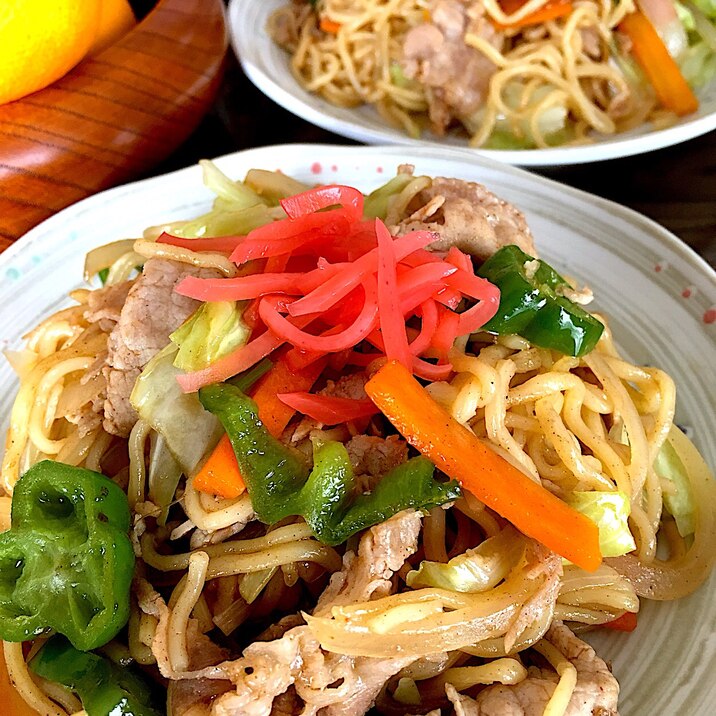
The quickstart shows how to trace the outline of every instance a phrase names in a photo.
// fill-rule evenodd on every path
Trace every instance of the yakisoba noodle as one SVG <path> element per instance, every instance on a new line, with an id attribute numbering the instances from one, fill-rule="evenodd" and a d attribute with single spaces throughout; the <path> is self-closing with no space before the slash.
<path id="1" fill-rule="evenodd" d="M 454 371 L 448 380 L 430 382 L 426 388 L 435 401 L 531 479 L 567 501 L 574 492 L 621 492 L 631 498 L 629 526 L 637 548 L 629 555 L 606 561 L 594 572 L 586 572 L 524 536 L 467 491 L 451 509 L 433 508 L 423 516 L 419 551 L 394 572 L 392 592 L 371 600 L 332 604 L 319 597 L 330 575 L 341 571 L 344 550 L 358 547 L 357 536 L 337 548 L 321 543 L 301 518 L 290 517 L 270 526 L 257 521 L 249 494 L 226 500 L 197 490 L 192 478 L 180 481 L 164 523 L 152 496 L 151 457 L 158 435 L 144 419 L 137 421 L 127 439 L 117 438 L 95 423 L 80 433 L 78 412 L 108 348 L 106 326 L 86 321 L 89 291 L 73 292 L 79 305 L 56 313 L 28 335 L 26 349 L 11 355 L 22 380 L 12 415 L 2 477 L 7 495 L 27 467 L 47 456 L 105 472 L 125 489 L 134 515 L 133 539 L 138 555 L 128 627 L 103 650 L 169 680 L 169 703 L 177 703 L 180 681 L 193 679 L 201 693 L 217 696 L 227 689 L 220 644 L 239 654 L 257 621 L 269 624 L 301 612 L 328 662 L 339 664 L 346 689 L 359 677 L 339 659 L 407 657 L 410 664 L 375 697 L 378 713 L 406 714 L 444 704 L 446 692 L 454 705 L 490 683 L 512 688 L 526 681 L 536 660 L 555 674 L 544 714 L 565 714 L 579 679 L 560 621 L 581 628 L 599 626 L 639 610 L 639 596 L 674 600 L 692 591 L 711 571 L 716 525 L 714 486 L 705 466 L 673 425 L 675 396 L 673 380 L 661 369 L 637 366 L 622 358 L 607 327 L 593 351 L 577 358 L 531 344 L 523 338 L 481 332 L 457 340 L 448 355 Z M 40 715 L 83 714 L 78 698 L 68 689 L 30 674 L 27 663 L 45 642 L 40 636 L 26 656 L 20 643 L 4 643 L 5 658 L 16 690 Z M 154 242 L 161 232 L 188 226 L 185 222 L 150 230 L 114 258 L 107 275 L 110 287 L 122 283 L 141 259 L 156 256 L 230 275 L 227 257 Z M 675 447 L 688 469 L 695 512 L 694 538 L 683 539 L 663 507 L 664 492 L 675 488 L 655 472 L 653 463 L 666 441 Z M 481 589 L 472 593 L 414 582 L 421 560 L 442 564 L 468 553 L 479 557 Z M 417 197 L 433 183 L 430 178 L 404 175 L 388 202 L 386 221 L 391 226 L 412 215 Z M 194 649 L 207 634 L 217 657 L 197 664 Z M 318 687 L 301 693 L 307 706 L 319 708 L 326 695 Z M 326 440 L 341 432 L 313 426 L 312 439 Z M 201 221 L 225 221 L 226 202 Z M 668 545 L 668 558 L 656 557 L 657 535 Z M 198 706 L 196 711 L 172 711 L 172 716 L 210 714 Z M 402 692 L 406 683 L 412 687 L 413 704 Z"/>
<path id="2" fill-rule="evenodd" d="M 609 135 L 660 117 L 651 92 L 636 85 L 608 56 L 614 45 L 616 28 L 626 14 L 635 11 L 634 0 L 578 0 L 569 16 L 525 27 L 508 27 L 544 7 L 549 0 L 528 0 L 513 14 L 505 14 L 497 0 L 481 0 L 467 9 L 468 17 L 473 7 L 480 6 L 488 22 L 501 23 L 505 47 L 500 51 L 486 35 L 467 29 L 463 42 L 495 64 L 483 106 L 471 114 L 454 114 L 469 135 L 472 147 L 488 146 L 495 131 L 509 132 L 517 140 L 542 148 L 555 143 L 580 143 L 590 141 L 590 132 Z M 404 76 L 404 43 L 408 31 L 430 21 L 436 3 L 429 0 L 324 0 L 314 7 L 306 3 L 292 3 L 277 10 L 269 21 L 269 33 L 291 53 L 291 70 L 303 87 L 340 106 L 350 107 L 373 103 L 384 117 L 414 137 L 421 133 L 431 101 L 429 88 Z M 567 130 L 558 138 L 548 136 L 555 128 L 544 120 L 551 110 L 568 113 Z"/>
<path id="3" fill-rule="evenodd" d="M 629 495 L 639 495 L 645 486 L 645 501 L 632 504 L 633 527 L 640 557 L 653 560 L 656 546 L 656 533 L 661 517 L 661 485 L 651 466 L 673 422 L 675 395 L 673 381 L 662 370 L 633 366 L 618 357 L 608 331 L 595 351 L 581 359 L 560 356 L 532 346 L 522 338 L 511 336 L 486 346 L 474 357 L 454 349 L 451 360 L 458 374 L 450 383 L 433 383 L 428 390 L 461 422 L 469 424 L 477 434 L 485 437 L 512 457 L 533 479 L 542 480 L 557 494 L 565 495 L 571 490 L 619 490 Z M 587 367 L 599 380 L 601 388 L 582 380 L 571 371 Z M 622 435 L 611 435 L 606 420 L 620 426 Z M 625 461 L 624 452 L 628 444 L 630 453 Z M 591 452 L 587 455 L 580 443 Z"/>

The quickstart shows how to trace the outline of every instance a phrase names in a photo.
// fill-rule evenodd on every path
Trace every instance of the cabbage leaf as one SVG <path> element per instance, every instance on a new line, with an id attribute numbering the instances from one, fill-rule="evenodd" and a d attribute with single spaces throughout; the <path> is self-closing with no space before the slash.
<path id="1" fill-rule="evenodd" d="M 524 544 L 515 529 L 507 528 L 496 535 L 487 539 L 477 547 L 455 557 L 444 563 L 425 560 L 421 562 L 419 568 L 408 573 L 406 582 L 410 588 L 425 587 L 435 587 L 463 593 L 483 592 L 495 586 L 504 579 L 520 557 L 524 549 Z"/>
<path id="2" fill-rule="evenodd" d="M 365 199 L 364 208 L 364 216 L 371 218 L 378 218 L 385 219 L 387 214 L 391 199 L 402 191 L 414 178 L 410 173 L 398 173 L 395 177 L 391 178 L 388 182 L 382 185 L 369 194 Z"/>
<path id="3" fill-rule="evenodd" d="M 683 537 L 693 534 L 695 530 L 695 505 L 686 470 L 678 454 L 670 442 L 666 441 L 661 448 L 654 463 L 654 469 L 659 477 L 670 482 L 673 489 L 669 490 L 665 489 L 663 493 L 663 501 L 666 508 L 674 518 L 679 534 Z"/>
<path id="4" fill-rule="evenodd" d="M 216 445 L 223 431 L 217 418 L 203 408 L 196 393 L 184 393 L 175 379 L 181 371 L 173 365 L 177 348 L 171 343 L 147 363 L 135 384 L 130 400 L 140 417 L 165 439 L 167 446 L 187 476 L 193 474 L 203 456 Z"/>
<path id="5" fill-rule="evenodd" d="M 616 557 L 629 553 L 637 547 L 628 526 L 628 519 L 630 512 L 630 499 L 625 493 L 618 491 L 611 492 L 593 491 L 580 492 L 576 491 L 571 493 L 567 501 L 572 508 L 583 514 L 597 524 L 599 531 L 600 551 L 604 557 Z"/>
<path id="6" fill-rule="evenodd" d="M 242 182 L 232 180 L 228 177 L 212 162 L 208 160 L 200 160 L 203 176 L 203 182 L 217 197 L 230 205 L 235 209 L 241 209 L 263 203 L 262 198 L 252 189 Z"/>
<path id="7" fill-rule="evenodd" d="M 706 16 L 711 19 L 716 19 L 716 0 L 692 0 L 693 4 Z"/>
<path id="8" fill-rule="evenodd" d="M 243 302 L 222 301 L 204 303 L 181 327 L 171 334 L 170 339 L 178 348 L 174 361 L 174 366 L 184 371 L 190 372 L 202 369 L 246 343 L 249 337 L 250 330 L 242 318 L 245 306 Z"/>
<path id="9" fill-rule="evenodd" d="M 710 82 L 716 75 L 716 28 L 713 21 L 716 16 L 716 0 L 702 0 L 698 2 L 689 0 L 682 2 L 676 2 L 675 5 L 679 20 L 687 32 L 688 38 L 688 46 L 679 57 L 679 66 L 684 77 L 691 86 L 696 88 L 704 86 Z"/>

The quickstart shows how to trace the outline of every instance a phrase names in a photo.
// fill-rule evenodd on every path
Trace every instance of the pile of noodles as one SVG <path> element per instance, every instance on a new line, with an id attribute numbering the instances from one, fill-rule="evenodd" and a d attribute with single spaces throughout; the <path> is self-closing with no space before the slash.
<path id="1" fill-rule="evenodd" d="M 298 517 L 269 526 L 256 522 L 248 494 L 233 500 L 215 498 L 194 490 L 191 479 L 180 481 L 166 522 L 157 516 L 151 460 L 158 436 L 140 420 L 127 441 L 107 434 L 100 425 L 81 437 L 73 417 L 92 393 L 92 381 L 105 357 L 107 335 L 83 318 L 89 291 L 83 288 L 71 294 L 77 305 L 54 314 L 29 334 L 25 349 L 9 356 L 21 377 L 2 467 L 4 526 L 8 525 L 10 495 L 17 479 L 29 465 L 46 457 L 104 472 L 126 489 L 134 514 L 133 536 L 140 550 L 128 630 L 104 649 L 115 658 L 133 661 L 168 678 L 170 702 L 176 683 L 198 675 L 189 670 L 191 645 L 197 633 L 213 635 L 236 656 L 257 635 L 255 624 L 268 625 L 301 609 L 323 648 L 343 654 L 382 657 L 399 653 L 419 658 L 401 677 L 419 685 L 422 706 L 445 704 L 445 684 L 462 692 L 484 683 L 516 684 L 527 677 L 525 666 L 538 653 L 560 676 L 550 713 L 563 713 L 574 689 L 573 666 L 544 636 L 555 618 L 574 627 L 600 625 L 639 608 L 639 595 L 661 600 L 678 599 L 704 580 L 712 566 L 716 524 L 714 485 L 706 468 L 673 426 L 675 384 L 663 370 L 638 367 L 620 357 L 608 329 L 592 353 L 577 359 L 533 346 L 520 337 L 477 334 L 457 342 L 449 356 L 456 371 L 451 381 L 428 384 L 430 395 L 502 455 L 555 494 L 567 498 L 572 490 L 621 491 L 631 497 L 630 527 L 637 546 L 635 553 L 605 563 L 593 574 L 567 564 L 518 532 L 468 493 L 448 510 L 434 509 L 424 519 L 419 549 L 397 574 L 396 594 L 309 617 L 330 575 L 341 568 L 342 551 L 356 548 L 356 539 L 337 549 L 319 543 Z M 232 266 L 223 255 L 202 254 L 153 242 L 162 229 L 199 235 L 265 221 L 279 215 L 274 206 L 244 206 L 209 165 L 209 182 L 220 194 L 213 211 L 196 220 L 148 230 L 143 238 L 102 248 L 103 255 L 91 254 L 88 263 L 113 261 L 107 279 L 110 285 L 131 278 L 142 258 L 161 254 L 177 261 L 229 270 Z M 694 539 L 681 540 L 670 516 L 662 512 L 662 483 L 651 466 L 666 439 L 673 441 L 687 467 L 697 511 Z M 4 643 L 10 677 L 26 701 L 42 715 L 61 716 L 80 713 L 80 701 L 66 688 L 31 676 L 26 664 L 42 643 L 38 638 L 27 655 L 20 644 Z M 470 549 L 480 551 L 484 575 L 483 591 L 467 593 L 429 587 L 410 589 L 405 580 L 422 559 L 444 562 Z M 430 179 L 416 176 L 393 198 L 389 213 L 396 220 Z M 396 699 L 394 679 L 378 698 L 380 713 L 409 713 L 416 708 Z M 252 174 L 254 183 L 291 181 L 261 172 Z M 657 556 L 657 538 L 664 536 L 667 556 Z"/>
<path id="2" fill-rule="evenodd" d="M 501 24 L 505 41 L 503 52 L 468 27 L 463 39 L 465 44 L 491 61 L 495 68 L 483 106 L 474 114 L 452 118 L 469 136 L 470 146 L 500 146 L 498 136 L 509 137 L 506 146 L 546 147 L 552 144 L 575 144 L 589 142 L 593 132 L 608 135 L 627 130 L 647 121 L 668 122 L 668 115 L 656 107 L 653 95 L 637 81 L 632 65 L 624 60 L 614 61 L 617 39 L 614 31 L 625 15 L 635 10 L 634 0 L 578 0 L 569 16 L 526 27 L 508 27 L 547 4 L 551 0 L 530 0 L 510 16 L 504 13 L 498 0 L 478 0 L 488 21 Z M 403 45 L 407 32 L 431 19 L 432 0 L 323 0 L 317 4 L 290 2 L 276 11 L 269 20 L 269 32 L 291 55 L 290 68 L 302 87 L 343 108 L 372 103 L 385 119 L 416 138 L 427 123 L 431 89 L 403 75 Z M 555 132 L 549 114 L 566 113 L 566 127 Z M 330 31 L 320 29 L 328 24 Z"/>

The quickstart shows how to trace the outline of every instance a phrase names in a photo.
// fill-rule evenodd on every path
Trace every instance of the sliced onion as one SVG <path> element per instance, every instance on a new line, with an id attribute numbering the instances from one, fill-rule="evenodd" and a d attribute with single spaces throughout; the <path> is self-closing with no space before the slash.
<path id="1" fill-rule="evenodd" d="M 676 426 L 672 427 L 667 439 L 678 455 L 687 473 L 693 493 L 696 510 L 695 518 L 696 528 L 692 545 L 682 557 L 672 560 L 656 560 L 652 563 L 644 563 L 632 554 L 607 560 L 610 565 L 631 582 L 638 596 L 656 600 L 673 600 L 680 599 L 694 592 L 708 577 L 716 561 L 716 482 L 704 460 L 690 441 Z"/>
<path id="2" fill-rule="evenodd" d="M 160 508 L 161 512 L 157 520 L 159 525 L 165 525 L 170 507 L 173 503 L 177 487 L 183 473 L 182 468 L 169 449 L 167 441 L 165 437 L 153 430 L 150 437 L 149 482 L 149 496 L 151 501 Z"/>
<path id="3" fill-rule="evenodd" d="M 499 635 L 507 630 L 519 609 L 519 605 L 506 597 L 493 609 L 486 605 L 476 606 L 465 614 L 462 610 L 434 616 L 403 629 L 398 633 L 377 634 L 365 627 L 343 624 L 336 620 L 305 615 L 309 627 L 324 649 L 336 653 L 381 658 L 391 658 L 399 655 L 421 657 L 442 651 L 449 651 Z"/>
<path id="4" fill-rule="evenodd" d="M 102 270 L 110 267 L 115 261 L 128 252 L 132 251 L 135 239 L 124 239 L 100 246 L 88 252 L 85 259 L 84 274 L 84 280 L 88 282 L 94 276 Z"/>
<path id="5" fill-rule="evenodd" d="M 417 658 L 440 652 L 460 649 L 504 635 L 512 626 L 524 607 L 543 587 L 544 579 L 530 577 L 530 560 L 528 554 L 502 584 L 487 592 L 475 594 L 458 593 L 442 589 L 421 589 L 394 595 L 361 604 L 336 607 L 332 610 L 331 617 L 305 617 L 311 631 L 327 651 L 349 655 L 381 658 L 399 655 L 412 656 Z M 439 603 L 445 611 L 437 611 L 433 609 Z"/>

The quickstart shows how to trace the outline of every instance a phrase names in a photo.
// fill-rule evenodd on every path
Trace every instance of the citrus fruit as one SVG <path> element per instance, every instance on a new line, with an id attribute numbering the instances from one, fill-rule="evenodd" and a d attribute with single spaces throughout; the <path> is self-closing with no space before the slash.
<path id="1" fill-rule="evenodd" d="M 96 38 L 89 51 L 90 55 L 96 54 L 107 47 L 124 34 L 136 24 L 136 20 L 128 0 L 102 0 L 101 5 Z"/>
<path id="2" fill-rule="evenodd" d="M 0 103 L 11 101 L 43 88 L 65 74 L 83 58 L 95 41 L 100 15 L 100 2 L 89 0 L 1 0 L 0 5 Z"/>

